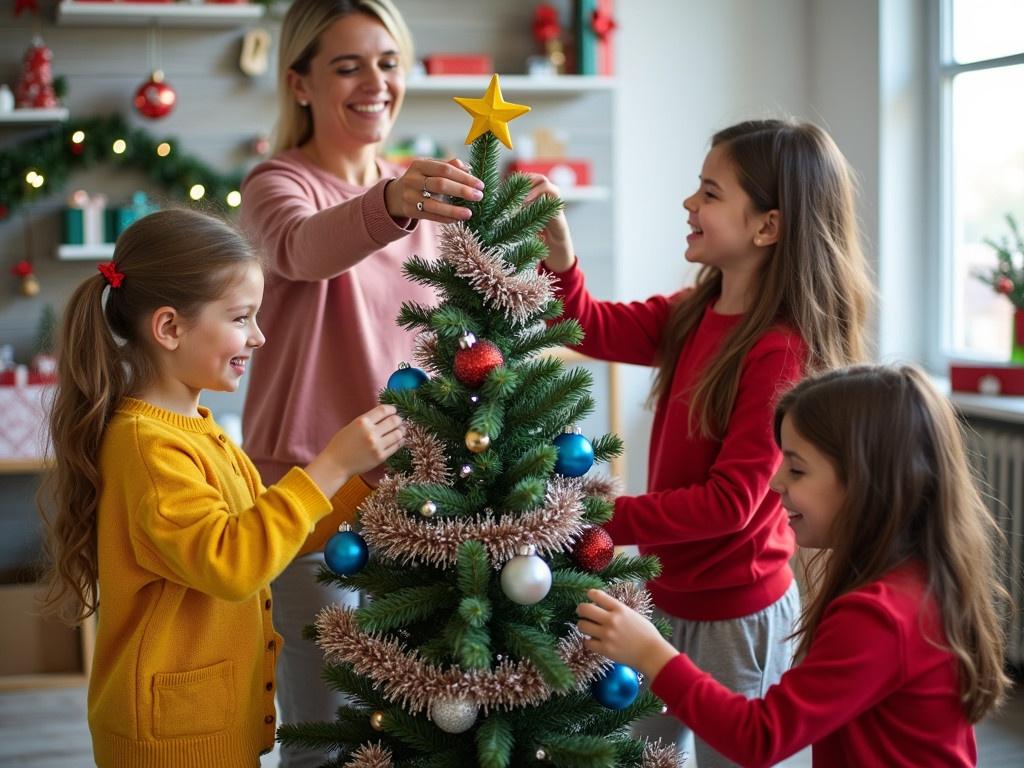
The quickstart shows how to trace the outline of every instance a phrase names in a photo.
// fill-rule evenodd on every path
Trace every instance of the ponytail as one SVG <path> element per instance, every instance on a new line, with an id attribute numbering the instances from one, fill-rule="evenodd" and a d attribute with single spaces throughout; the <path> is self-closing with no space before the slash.
<path id="1" fill-rule="evenodd" d="M 58 388 L 52 403 L 49 422 L 50 446 L 55 462 L 43 488 L 56 508 L 48 509 L 47 499 L 38 499 L 45 531 L 44 549 L 49 566 L 44 578 L 47 590 L 43 611 L 70 623 L 77 623 L 96 611 L 98 568 L 96 538 L 96 514 L 101 485 L 98 461 L 102 437 L 116 406 L 127 393 L 129 385 L 127 371 L 104 315 L 103 292 L 108 283 L 98 273 L 80 285 L 69 300 L 60 326 L 57 349 L 58 363 Z"/>

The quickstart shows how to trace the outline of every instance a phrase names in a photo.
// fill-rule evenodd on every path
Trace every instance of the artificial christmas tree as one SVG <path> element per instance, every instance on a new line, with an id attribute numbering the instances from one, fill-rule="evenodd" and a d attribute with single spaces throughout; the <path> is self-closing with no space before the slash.
<path id="1" fill-rule="evenodd" d="M 612 556 L 610 540 L 595 528 L 612 515 L 614 481 L 587 470 L 621 452 L 621 440 L 612 434 L 589 441 L 571 427 L 593 410 L 590 373 L 537 353 L 549 348 L 580 343 L 582 332 L 576 321 L 556 322 L 562 307 L 552 294 L 552 275 L 536 271 L 546 251 L 538 235 L 562 204 L 546 197 L 523 205 L 532 183 L 522 174 L 499 180 L 497 136 L 510 145 L 507 122 L 529 109 L 503 101 L 496 75 L 484 99 L 458 99 L 473 115 L 472 172 L 486 184 L 481 202 L 456 201 L 474 212 L 469 222 L 443 226 L 440 261 L 408 260 L 406 277 L 436 287 L 440 301 L 436 306 L 404 305 L 398 323 L 419 333 L 416 360 L 424 375 L 409 376 L 406 367 L 380 398 L 397 406 L 407 422 L 406 446 L 391 462 L 391 472 L 360 508 L 361 533 L 370 558 L 354 573 L 347 557 L 337 573 L 323 571 L 322 580 L 363 591 L 373 599 L 357 610 L 329 606 L 317 616 L 313 633 L 328 662 L 325 675 L 330 684 L 353 697 L 334 722 L 282 726 L 278 736 L 287 743 L 339 750 L 331 765 L 364 768 L 559 766 L 668 768 L 679 764 L 675 749 L 630 738 L 626 726 L 636 718 L 661 711 L 660 701 L 639 686 L 635 671 L 587 651 L 575 626 L 575 609 L 590 587 L 603 587 L 634 608 L 650 614 L 649 596 L 635 583 L 654 577 L 659 567 L 653 558 Z"/>

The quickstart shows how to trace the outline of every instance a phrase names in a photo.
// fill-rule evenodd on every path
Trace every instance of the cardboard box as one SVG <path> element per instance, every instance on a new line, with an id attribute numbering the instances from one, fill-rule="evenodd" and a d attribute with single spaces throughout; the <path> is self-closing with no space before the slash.
<path id="1" fill-rule="evenodd" d="M 490 75 L 493 71 L 492 57 L 482 54 L 432 54 L 424 57 L 424 64 L 428 75 Z"/>
<path id="2" fill-rule="evenodd" d="M 1024 366 L 1005 364 L 987 364 L 983 365 L 969 364 L 950 364 L 950 382 L 952 391 L 991 395 L 1024 395 Z"/>
<path id="3" fill-rule="evenodd" d="M 0 635 L 0 676 L 56 674 L 84 674 L 81 631 L 58 622 L 42 618 L 39 601 L 43 594 L 43 588 L 36 583 L 0 585 L 0 614 L 5 617 L 5 629 Z"/>
<path id="4" fill-rule="evenodd" d="M 508 172 L 536 173 L 544 175 L 555 185 L 564 188 L 588 186 L 591 182 L 591 170 L 589 160 L 559 159 L 515 160 L 508 165 Z"/>

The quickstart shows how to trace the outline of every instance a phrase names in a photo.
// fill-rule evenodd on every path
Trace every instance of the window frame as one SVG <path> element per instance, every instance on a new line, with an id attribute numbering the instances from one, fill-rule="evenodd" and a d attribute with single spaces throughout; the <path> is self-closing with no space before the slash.
<path id="1" fill-rule="evenodd" d="M 1024 64 L 1024 52 L 966 63 L 957 63 L 953 57 L 953 0 L 933 0 L 929 5 L 929 54 L 930 63 L 929 112 L 932 117 L 928 139 L 932 171 L 929 180 L 928 207 L 931 213 L 928 231 L 929 253 L 938 254 L 939 267 L 936 271 L 937 276 L 930 286 L 939 298 L 929 315 L 929 327 L 940 329 L 938 333 L 930 334 L 928 356 L 934 367 L 945 370 L 953 360 L 985 362 L 1002 362 L 985 355 L 955 350 L 953 346 L 953 294 L 954 236 L 952 175 L 953 163 L 952 128 L 952 89 L 955 76 L 969 72 L 998 69 Z"/>

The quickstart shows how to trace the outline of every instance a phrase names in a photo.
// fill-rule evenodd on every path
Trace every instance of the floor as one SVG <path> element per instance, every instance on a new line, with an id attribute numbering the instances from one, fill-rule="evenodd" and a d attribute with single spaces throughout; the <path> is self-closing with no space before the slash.
<path id="1" fill-rule="evenodd" d="M 92 765 L 89 735 L 85 719 L 85 687 L 11 692 L 0 692 L 0 768 L 87 768 Z M 1024 691 L 1018 689 L 1008 705 L 998 716 L 989 719 L 978 725 L 979 766 L 986 768 L 1020 768 L 1024 751 Z M 778 764 L 785 768 L 808 768 L 811 764 L 808 750 Z M 277 768 L 278 760 L 275 752 L 262 760 L 262 768 Z"/>

